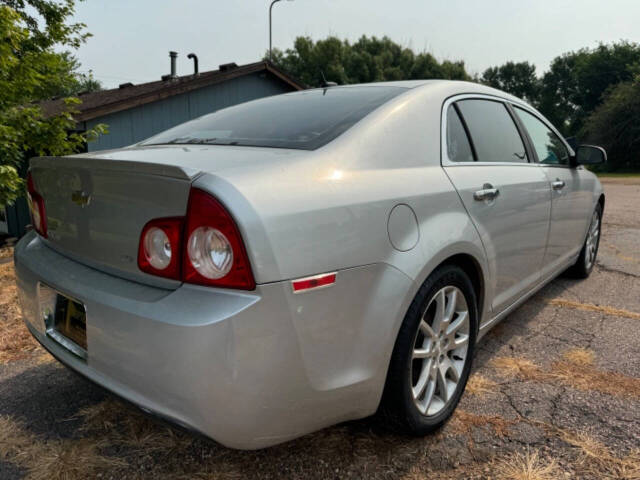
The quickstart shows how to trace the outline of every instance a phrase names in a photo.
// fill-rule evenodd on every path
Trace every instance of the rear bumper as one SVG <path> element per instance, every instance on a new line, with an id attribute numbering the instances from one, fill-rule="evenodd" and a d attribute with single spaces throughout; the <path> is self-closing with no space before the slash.
<path id="1" fill-rule="evenodd" d="M 252 293 L 185 285 L 173 291 L 142 285 L 97 271 L 56 253 L 31 233 L 21 240 L 15 249 L 16 279 L 26 324 L 37 340 L 62 362 L 84 376 L 140 407 L 204 434 L 227 446 L 248 449 L 270 446 L 341 421 L 368 416 L 376 410 L 384 384 L 386 369 L 404 307 L 403 293 L 409 290 L 411 280 L 390 266 L 374 265 L 341 271 L 334 287 L 293 296 L 289 281 L 260 285 Z M 38 304 L 38 289 L 41 282 L 86 304 L 88 359 L 81 360 L 45 334 Z M 353 298 L 363 299 L 355 306 Z"/>

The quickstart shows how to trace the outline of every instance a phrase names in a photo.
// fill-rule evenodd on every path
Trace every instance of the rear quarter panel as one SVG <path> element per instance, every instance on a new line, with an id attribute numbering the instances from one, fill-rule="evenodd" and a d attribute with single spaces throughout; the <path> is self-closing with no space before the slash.
<path id="1" fill-rule="evenodd" d="M 266 165 L 258 174 L 237 170 L 221 175 L 208 174 L 197 179 L 195 186 L 214 192 L 239 221 L 253 267 L 257 283 L 265 283 L 366 265 L 382 263 L 395 267 L 413 281 L 405 296 L 411 298 L 432 270 L 449 256 L 461 253 L 472 255 L 485 272 L 486 268 L 483 250 L 478 235 L 450 181 L 440 165 L 440 112 L 443 100 L 450 94 L 451 86 L 433 87 L 408 91 L 374 112 L 336 140 L 304 157 Z M 419 241 L 410 251 L 397 251 L 390 242 L 387 226 L 390 212 L 397 204 L 406 204 L 414 210 L 419 226 Z"/>

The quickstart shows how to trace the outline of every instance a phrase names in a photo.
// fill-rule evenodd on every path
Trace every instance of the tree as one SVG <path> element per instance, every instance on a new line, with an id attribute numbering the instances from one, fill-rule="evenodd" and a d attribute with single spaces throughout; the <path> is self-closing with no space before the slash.
<path id="1" fill-rule="evenodd" d="M 539 89 L 539 81 L 536 75 L 536 67 L 528 62 L 523 62 L 515 63 L 511 61 L 497 67 L 492 67 L 485 70 L 480 80 L 484 84 L 507 92 L 519 98 L 521 98 L 535 105 L 538 101 Z"/>
<path id="2" fill-rule="evenodd" d="M 0 206 L 11 202 L 22 193 L 22 182 L 20 178 L 29 157 L 35 155 L 63 155 L 76 152 L 87 141 L 105 131 L 104 125 L 84 133 L 70 133 L 76 126 L 73 118 L 74 108 L 80 101 L 76 98 L 70 97 L 65 100 L 66 110 L 53 117 L 45 118 L 36 102 L 50 97 L 75 94 L 86 79 L 76 73 L 77 62 L 68 50 L 78 48 L 88 37 L 84 24 L 67 22 L 74 12 L 74 0 L 59 2 L 49 0 L 3 0 L 0 10 Z"/>
<path id="3" fill-rule="evenodd" d="M 563 129 L 566 134 L 574 135 L 580 132 L 586 119 L 602 101 L 603 95 L 610 87 L 619 83 L 631 81 L 640 64 L 640 45 L 627 42 L 620 42 L 609 45 L 602 44 L 594 49 L 583 49 L 565 54 L 554 59 L 551 64 L 549 71 L 544 74 L 540 91 L 539 108 L 552 122 Z"/>
<path id="4" fill-rule="evenodd" d="M 429 53 L 414 53 L 411 49 L 402 47 L 387 37 L 381 38 L 363 36 L 352 45 L 349 41 L 331 37 L 315 42 L 309 37 L 297 37 L 292 48 L 284 52 L 277 49 L 273 51 L 273 62 L 309 86 L 321 86 L 323 74 L 327 80 L 341 84 L 364 83 L 382 81 L 435 78 L 466 80 L 470 78 L 465 69 L 464 62 L 438 61 Z"/>
<path id="5" fill-rule="evenodd" d="M 610 170 L 640 170 L 640 74 L 633 81 L 620 83 L 607 91 L 602 102 L 587 118 L 581 133 L 586 142 L 598 144 L 604 147 L 608 153 L 608 164 L 604 167 Z"/>

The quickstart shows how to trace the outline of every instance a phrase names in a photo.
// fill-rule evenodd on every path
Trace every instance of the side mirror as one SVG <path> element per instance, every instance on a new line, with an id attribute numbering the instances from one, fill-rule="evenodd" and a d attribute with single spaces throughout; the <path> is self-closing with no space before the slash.
<path id="1" fill-rule="evenodd" d="M 593 165 L 605 163 L 607 160 L 607 156 L 606 152 L 603 147 L 588 145 L 580 145 L 577 149 L 574 159 L 574 165 Z"/>

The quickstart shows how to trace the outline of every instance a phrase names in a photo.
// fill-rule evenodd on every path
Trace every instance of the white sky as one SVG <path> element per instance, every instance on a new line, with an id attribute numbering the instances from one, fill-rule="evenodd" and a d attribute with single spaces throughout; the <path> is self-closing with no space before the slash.
<path id="1" fill-rule="evenodd" d="M 389 36 L 393 40 L 416 51 L 428 51 L 440 59 L 465 60 L 469 72 L 474 73 L 509 60 L 533 62 L 541 74 L 554 57 L 568 51 L 624 39 L 640 43 L 640 0 L 285 0 L 275 4 L 273 11 L 273 45 L 279 48 L 291 47 L 296 36 L 307 35 L 317 40 L 331 35 L 356 41 L 361 35 Z M 199 57 L 201 71 L 216 69 L 219 64 L 234 61 L 241 64 L 260 60 L 268 47 L 268 0 L 87 0 L 77 4 L 76 20 L 86 23 L 93 37 L 77 52 L 84 72 L 90 70 L 108 88 L 127 81 L 137 83 L 158 79 L 169 70 L 168 50 L 178 50 L 178 75 L 192 72 L 192 65 L 185 55 L 194 51 Z"/>

